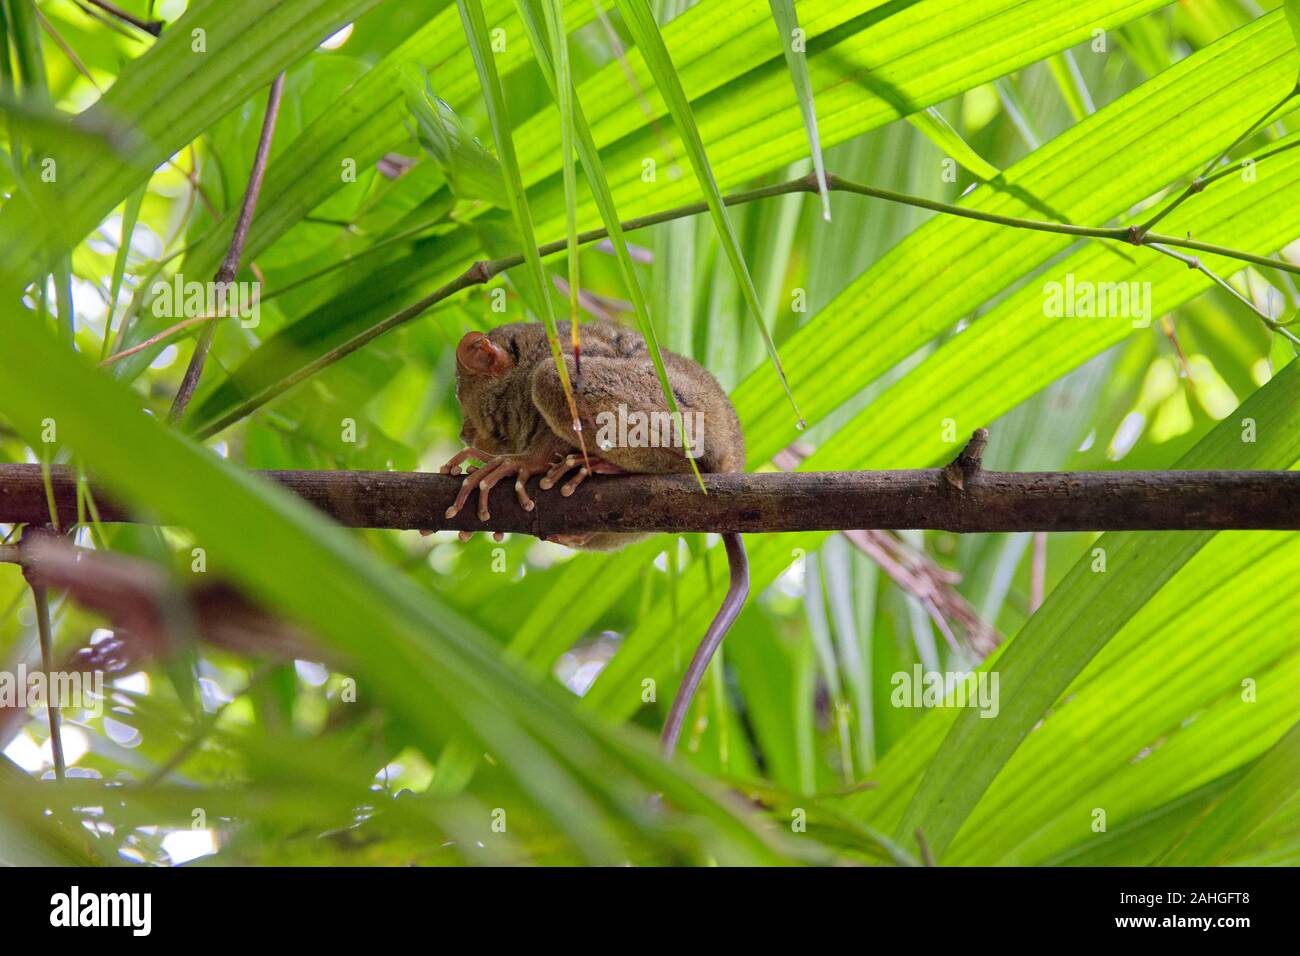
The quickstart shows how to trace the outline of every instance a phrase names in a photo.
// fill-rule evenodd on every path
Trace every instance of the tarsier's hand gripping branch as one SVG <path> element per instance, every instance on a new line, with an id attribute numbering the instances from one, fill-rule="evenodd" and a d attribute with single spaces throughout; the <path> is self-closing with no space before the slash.
<path id="1" fill-rule="evenodd" d="M 464 448 L 441 468 L 444 473 L 458 473 L 463 462 L 473 459 L 482 463 L 468 472 L 448 517 L 458 513 L 477 489 L 479 520 L 489 520 L 489 491 L 503 479 L 513 476 L 518 503 L 528 512 L 537 506 L 524 487 L 531 476 L 542 475 L 540 488 L 547 491 L 573 473 L 560 487 L 561 495 L 570 496 L 590 474 L 691 473 L 688 450 L 701 472 L 732 472 L 744 469 L 744 445 L 737 415 L 716 380 L 696 362 L 671 352 L 663 352 L 669 381 L 685 424 L 684 432 L 662 428 L 669 411 L 643 338 L 637 333 L 609 322 L 583 324 L 581 378 L 570 353 L 565 355 L 581 428 L 587 447 L 581 446 L 542 325 L 521 322 L 465 335 L 457 347 L 457 397 L 462 410 Z M 686 671 L 663 731 L 663 751 L 671 756 L 696 690 L 712 656 L 744 604 L 748 593 L 748 565 L 739 534 L 723 534 L 731 573 L 728 593 Z M 646 536 L 618 533 L 553 535 L 550 539 L 575 548 L 613 550 Z M 570 342 L 568 323 L 560 323 L 560 342 Z"/>

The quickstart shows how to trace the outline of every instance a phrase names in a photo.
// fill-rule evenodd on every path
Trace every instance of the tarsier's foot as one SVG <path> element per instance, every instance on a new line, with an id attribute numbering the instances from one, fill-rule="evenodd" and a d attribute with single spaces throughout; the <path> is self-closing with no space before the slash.
<path id="1" fill-rule="evenodd" d="M 461 511 L 476 487 L 479 493 L 478 516 L 482 522 L 489 520 L 488 498 L 492 488 L 504 478 L 514 475 L 516 495 L 522 508 L 530 513 L 536 505 L 526 492 L 525 485 L 528 479 L 547 470 L 551 462 L 550 455 L 525 454 L 520 455 L 504 455 L 487 459 L 485 463 L 467 474 L 453 505 L 445 511 L 447 519 L 453 517 Z M 468 540 L 469 532 L 460 532 L 462 540 Z"/>
<path id="2" fill-rule="evenodd" d="M 482 461 L 490 461 L 491 456 L 471 446 L 465 446 L 438 469 L 439 473 L 444 475 L 461 474 L 461 467 L 463 463 L 472 458 Z M 463 542 L 469 541 L 474 533 L 463 531 L 458 533 L 459 540 Z M 427 530 L 421 530 L 420 535 L 425 538 L 435 532 Z M 504 535 L 499 532 L 494 534 L 494 540 L 499 541 L 503 540 Z"/>
<path id="3" fill-rule="evenodd" d="M 471 457 L 483 460 L 484 464 L 468 472 L 453 504 L 446 511 L 446 518 L 452 518 L 464 508 L 474 490 L 478 489 L 478 517 L 482 522 L 490 519 L 488 500 L 492 489 L 504 478 L 514 476 L 516 495 L 522 508 L 529 513 L 535 509 L 535 503 L 526 491 L 526 482 L 535 475 L 544 474 L 539 487 L 547 491 L 574 468 L 579 469 L 561 488 L 561 496 L 570 496 L 589 474 L 624 474 L 624 469 L 598 456 L 589 456 L 585 463 L 580 452 L 558 458 L 544 453 L 490 457 L 472 448 L 465 448 L 440 469 L 445 474 L 454 474 L 461 464 Z M 571 547 L 581 547 L 593 536 L 591 532 L 574 534 L 551 535 L 546 539 Z M 459 531 L 458 536 L 461 541 L 469 541 L 474 533 L 469 531 Z M 494 540 L 501 541 L 503 536 L 502 532 L 494 532 Z"/>
<path id="4" fill-rule="evenodd" d="M 579 470 L 560 489 L 561 496 L 571 496 L 589 474 L 626 474 L 624 469 L 598 456 L 588 455 L 586 462 L 581 453 L 573 453 L 552 464 L 538 486 L 543 490 L 548 490 L 575 467 Z M 558 540 L 561 536 L 551 536 L 550 540 Z"/>

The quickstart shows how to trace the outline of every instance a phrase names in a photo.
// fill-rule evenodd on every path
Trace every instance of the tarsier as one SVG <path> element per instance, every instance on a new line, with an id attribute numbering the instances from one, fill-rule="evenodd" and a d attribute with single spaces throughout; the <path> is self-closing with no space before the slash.
<path id="1" fill-rule="evenodd" d="M 600 448 L 588 439 L 585 460 L 542 324 L 516 323 L 464 335 L 456 350 L 457 397 L 462 410 L 462 450 L 440 469 L 446 474 L 459 473 L 461 465 L 471 458 L 482 463 L 468 472 L 447 518 L 457 514 L 477 491 L 479 519 L 489 520 L 489 493 L 502 479 L 513 478 L 519 505 L 529 512 L 536 506 L 525 487 L 529 478 L 541 474 L 540 489 L 546 491 L 560 484 L 560 495 L 570 496 L 590 474 L 667 474 L 692 472 L 686 444 L 701 472 L 734 472 L 744 469 L 744 443 L 737 415 L 714 377 L 694 361 L 670 352 L 663 352 L 668 378 L 681 413 L 697 425 L 689 441 L 644 448 L 640 442 L 603 442 Z M 595 436 L 609 415 L 665 413 L 668 407 L 643 337 L 634 331 L 605 321 L 582 325 L 580 377 L 571 351 L 565 355 L 583 436 Z M 749 586 L 747 560 L 739 534 L 725 532 L 723 539 L 730 569 L 730 585 L 726 597 L 690 663 L 671 707 L 662 737 L 664 752 L 672 754 L 692 699 L 711 658 L 746 601 Z M 612 550 L 647 536 L 620 532 L 552 535 L 548 539 L 575 548 Z M 569 323 L 560 323 L 560 341 L 569 342 Z"/>

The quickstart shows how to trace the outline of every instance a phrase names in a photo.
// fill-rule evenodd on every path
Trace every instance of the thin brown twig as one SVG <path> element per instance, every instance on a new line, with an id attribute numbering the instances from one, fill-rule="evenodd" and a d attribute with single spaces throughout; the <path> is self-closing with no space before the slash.
<path id="1" fill-rule="evenodd" d="M 187 215 L 183 218 L 188 220 L 188 211 L 192 206 L 195 195 L 202 201 L 206 210 L 215 221 L 220 222 L 223 217 L 199 179 L 196 168 L 186 169 L 178 164 L 174 159 L 169 158 L 166 162 L 168 166 L 174 169 L 186 178 L 191 188 L 187 211 Z M 192 143 L 189 148 L 192 166 L 197 167 L 197 160 Z"/>
<path id="2" fill-rule="evenodd" d="M 922 829 L 918 827 L 913 833 L 918 843 L 921 858 L 924 866 L 929 867 L 935 867 L 937 864 L 927 840 Z"/>
<path id="3" fill-rule="evenodd" d="M 1175 327 L 1170 317 L 1166 315 L 1161 322 L 1161 331 L 1169 341 L 1174 351 L 1183 375 L 1190 385 L 1192 379 L 1192 371 L 1189 360 L 1181 344 Z"/>
<path id="4" fill-rule="evenodd" d="M 282 71 L 272 83 L 257 149 L 239 216 L 236 222 L 228 250 L 216 274 L 215 281 L 219 295 L 224 297 L 226 289 L 237 275 L 263 181 L 282 97 L 286 74 Z M 218 324 L 214 321 L 205 326 L 200 336 L 169 414 L 169 421 L 176 422 L 182 417 L 197 386 Z"/>
<path id="5" fill-rule="evenodd" d="M 980 660 L 996 648 L 999 638 L 995 629 L 982 620 L 974 609 L 954 587 L 949 575 L 926 555 L 917 554 L 913 560 L 905 560 L 897 553 L 902 543 L 888 531 L 862 529 L 842 531 L 844 537 L 875 562 L 895 584 L 918 601 L 951 646 L 956 639 L 948 620 L 958 623 L 967 637 L 966 645 Z"/>
<path id="6" fill-rule="evenodd" d="M 110 15 L 143 31 L 155 37 L 159 37 L 165 24 L 161 21 L 147 21 L 132 14 L 118 7 L 107 0 L 82 0 L 104 11 Z"/>
<path id="7" fill-rule="evenodd" d="M 86 0 L 71 0 L 84 15 L 97 22 L 102 24 L 113 32 L 135 42 L 141 42 L 140 37 L 115 20 L 86 5 Z"/>
<path id="8" fill-rule="evenodd" d="M 110 355 L 99 363 L 100 367 L 108 366 L 139 352 L 143 351 L 166 340 L 190 327 L 210 322 L 218 318 L 225 317 L 219 312 L 188 318 L 181 321 L 136 345 Z"/>

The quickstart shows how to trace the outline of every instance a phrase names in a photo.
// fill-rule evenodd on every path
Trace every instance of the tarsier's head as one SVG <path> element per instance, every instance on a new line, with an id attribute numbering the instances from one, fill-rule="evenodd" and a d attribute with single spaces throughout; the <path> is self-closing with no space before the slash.
<path id="1" fill-rule="evenodd" d="M 468 418 L 482 417 L 495 405 L 502 402 L 531 402 L 530 373 L 538 360 L 547 354 L 544 328 L 539 324 L 514 323 L 495 327 L 487 332 L 471 331 L 463 335 L 456 348 L 456 395 Z"/>

